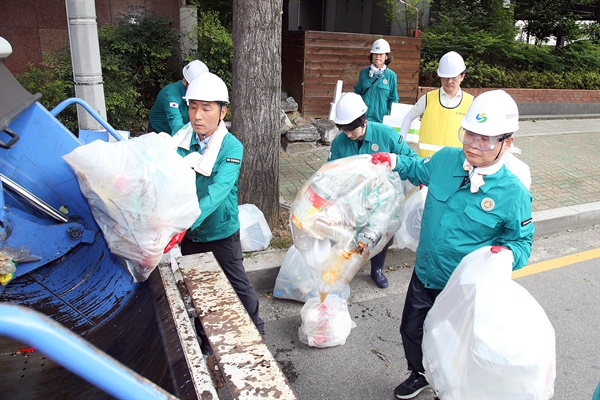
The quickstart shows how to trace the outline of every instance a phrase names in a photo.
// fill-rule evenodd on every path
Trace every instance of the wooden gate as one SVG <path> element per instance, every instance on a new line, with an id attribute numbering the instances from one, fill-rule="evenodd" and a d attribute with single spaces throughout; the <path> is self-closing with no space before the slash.
<path id="1" fill-rule="evenodd" d="M 421 48 L 421 39 L 408 37 L 316 31 L 284 31 L 282 37 L 282 89 L 295 99 L 303 116 L 317 118 L 323 118 L 328 116 L 337 81 L 344 80 L 342 92 L 352 92 L 360 71 L 369 65 L 369 56 L 372 42 L 382 37 L 390 43 L 392 62 L 389 66 L 398 76 L 399 103 L 415 103 L 417 99 Z"/>

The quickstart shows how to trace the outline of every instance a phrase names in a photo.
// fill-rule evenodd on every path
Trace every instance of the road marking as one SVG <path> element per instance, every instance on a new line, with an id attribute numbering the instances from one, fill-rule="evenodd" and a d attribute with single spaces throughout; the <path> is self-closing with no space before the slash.
<path id="1" fill-rule="evenodd" d="M 589 260 L 595 258 L 600 258 L 600 247 L 595 249 L 580 253 L 554 259 L 530 265 L 523 268 L 512 273 L 512 278 L 515 279 L 526 276 L 550 270 Z"/>

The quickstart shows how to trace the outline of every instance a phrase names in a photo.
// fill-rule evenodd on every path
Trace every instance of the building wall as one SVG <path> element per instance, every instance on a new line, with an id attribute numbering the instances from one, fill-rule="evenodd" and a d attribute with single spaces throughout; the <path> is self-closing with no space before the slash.
<path id="1" fill-rule="evenodd" d="M 68 23 L 66 15 L 66 0 L 3 0 L 0 9 L 0 36 L 4 37 L 11 45 L 13 49 L 12 55 L 5 60 L 5 64 L 14 75 L 27 71 L 27 63 L 41 64 L 43 52 L 55 52 L 69 47 L 68 28 Z M 115 24 L 123 14 L 128 12 L 130 6 L 140 6 L 151 12 L 162 15 L 167 15 L 173 18 L 175 26 L 179 27 L 179 0 L 95 0 L 98 28 L 107 23 Z"/>
<path id="2" fill-rule="evenodd" d="M 538 115 L 565 115 L 574 114 L 578 115 L 587 114 L 600 114 L 600 90 L 580 90 L 558 89 L 521 89 L 505 88 L 504 90 L 512 96 L 518 105 L 521 116 Z M 486 91 L 493 90 L 492 88 L 464 88 L 464 91 L 476 96 Z M 419 87 L 418 92 L 418 97 L 428 92 L 438 88 L 430 87 Z"/>

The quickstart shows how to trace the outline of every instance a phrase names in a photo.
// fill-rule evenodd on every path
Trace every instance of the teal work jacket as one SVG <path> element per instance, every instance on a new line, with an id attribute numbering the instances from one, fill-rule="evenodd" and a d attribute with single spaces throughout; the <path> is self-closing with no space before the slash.
<path id="1" fill-rule="evenodd" d="M 425 287 L 440 290 L 444 288 L 452 273 L 464 256 L 483 246 L 506 246 L 514 253 L 513 271 L 527 265 L 530 254 L 534 227 L 532 222 L 531 195 L 516 176 L 503 166 L 495 174 L 484 176 L 485 183 L 477 193 L 470 193 L 470 184 L 462 184 L 468 173 L 462 169 L 465 158 L 462 149 L 445 147 L 434 154 L 431 158 L 415 159 L 399 155 L 396 170 L 404 180 L 408 178 L 415 185 L 421 183 L 429 187 L 422 218 L 420 238 L 416 253 L 415 272 Z"/>
<path id="2" fill-rule="evenodd" d="M 358 81 L 354 88 L 354 92 L 362 97 L 364 102 L 368 107 L 366 114 L 369 121 L 382 122 L 385 115 L 389 115 L 391 111 L 392 103 L 399 101 L 397 90 L 397 74 L 388 68 L 385 69 L 383 74 L 380 78 L 369 77 L 370 66 L 360 71 Z"/>
<path id="3" fill-rule="evenodd" d="M 183 98 L 187 92 L 181 80 L 170 84 L 161 89 L 150 111 L 149 120 L 151 126 L 157 132 L 165 132 L 173 135 L 189 122 L 188 107 L 186 102 Z"/>
<path id="4" fill-rule="evenodd" d="M 349 139 L 343 132 L 337 135 L 332 142 L 329 156 L 327 162 L 341 158 L 361 154 L 373 154 L 379 152 L 385 152 L 394 153 L 410 157 L 417 157 L 417 155 L 406 143 L 398 132 L 392 127 L 375 122 L 368 121 L 365 130 L 365 134 L 360 149 L 358 141 Z"/>
<path id="5" fill-rule="evenodd" d="M 195 242 L 208 242 L 227 238 L 240 229 L 238 205 L 238 180 L 244 151 L 242 143 L 232 134 L 228 132 L 223 139 L 219 153 L 213 167 L 211 175 L 207 177 L 196 173 L 196 186 L 201 214 L 188 231 L 185 236 Z M 196 135 L 192 135 L 190 150 L 179 147 L 176 151 L 183 157 L 193 151 L 197 151 L 198 144 Z M 181 129 L 187 129 L 187 125 Z"/>

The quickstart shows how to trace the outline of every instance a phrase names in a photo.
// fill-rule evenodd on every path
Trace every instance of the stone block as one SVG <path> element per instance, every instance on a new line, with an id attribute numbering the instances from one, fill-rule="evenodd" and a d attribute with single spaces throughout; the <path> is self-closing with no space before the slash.
<path id="1" fill-rule="evenodd" d="M 287 97 L 286 99 L 281 101 L 281 107 L 284 112 L 288 112 L 297 111 L 298 109 L 298 105 L 296 101 L 295 101 L 293 97 Z"/>
<path id="2" fill-rule="evenodd" d="M 333 140 L 341 131 L 337 127 L 334 122 L 328 119 L 324 118 L 322 119 L 318 119 L 315 121 L 315 125 L 320 135 L 321 142 L 325 144 L 330 145 Z"/>
<path id="3" fill-rule="evenodd" d="M 291 142 L 303 141 L 305 142 L 316 141 L 320 139 L 320 135 L 317 129 L 314 125 L 310 124 L 306 124 L 297 126 L 289 130 L 286 134 L 286 138 Z"/>

